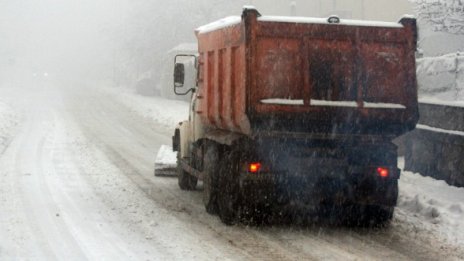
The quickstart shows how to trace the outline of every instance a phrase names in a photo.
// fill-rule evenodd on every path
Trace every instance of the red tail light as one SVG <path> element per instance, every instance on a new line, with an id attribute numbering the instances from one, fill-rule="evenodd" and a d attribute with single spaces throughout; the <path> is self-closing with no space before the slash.
<path id="1" fill-rule="evenodd" d="M 261 169 L 261 163 L 260 163 L 254 162 L 256 163 L 250 163 L 248 166 L 248 171 L 251 173 L 256 173 L 260 171 Z"/>
<path id="2" fill-rule="evenodd" d="M 377 169 L 377 174 L 381 177 L 385 178 L 389 176 L 389 170 L 387 168 L 379 167 Z"/>

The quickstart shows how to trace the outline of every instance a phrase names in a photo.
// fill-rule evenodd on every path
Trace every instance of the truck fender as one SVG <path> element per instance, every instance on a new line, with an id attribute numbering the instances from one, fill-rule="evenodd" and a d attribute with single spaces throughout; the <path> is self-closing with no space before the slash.
<path id="1" fill-rule="evenodd" d="M 190 146 L 189 145 L 189 134 L 190 128 L 188 120 L 180 123 L 179 124 L 176 128 L 173 138 L 173 149 L 174 151 L 178 151 L 181 158 L 185 158 L 188 157 L 189 153 Z"/>
<path id="2" fill-rule="evenodd" d="M 207 139 L 211 140 L 223 145 L 231 146 L 237 142 L 242 139 L 247 138 L 247 136 L 242 134 L 237 133 L 223 130 L 214 130 L 207 132 L 205 136 Z"/>

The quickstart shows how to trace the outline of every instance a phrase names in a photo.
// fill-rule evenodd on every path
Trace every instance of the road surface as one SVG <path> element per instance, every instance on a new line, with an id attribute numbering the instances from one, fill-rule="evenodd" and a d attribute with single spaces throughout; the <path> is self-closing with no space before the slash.
<path id="1" fill-rule="evenodd" d="M 192 260 L 367 260 L 439 260 L 464 258 L 462 248 L 447 244 L 415 223 L 414 218 L 398 211 L 389 229 L 357 229 L 316 224 L 306 226 L 278 225 L 259 227 L 240 225 L 229 227 L 222 224 L 218 217 L 206 214 L 201 199 L 201 186 L 194 192 L 180 191 L 176 179 L 153 177 L 153 164 L 156 153 L 162 144 L 170 144 L 172 130 L 162 127 L 128 109 L 105 92 L 86 88 L 67 88 L 58 85 L 20 90 L 0 89 L 1 98 L 8 99 L 23 116 L 8 146 L 0 157 L 0 260 L 32 259 L 37 260 Z"/>

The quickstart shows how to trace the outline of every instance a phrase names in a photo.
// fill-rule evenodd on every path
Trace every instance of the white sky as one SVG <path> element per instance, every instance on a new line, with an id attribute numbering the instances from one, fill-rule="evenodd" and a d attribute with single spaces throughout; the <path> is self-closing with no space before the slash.
<path id="1" fill-rule="evenodd" d="M 86 67 L 90 64 L 95 65 L 107 59 L 110 55 L 107 50 L 111 49 L 105 34 L 105 29 L 115 25 L 124 17 L 124 0 L 70 0 L 66 1 L 60 0 L 1 0 L 0 5 L 0 35 L 3 41 L 0 45 L 0 51 L 7 54 L 7 58 L 13 58 L 16 64 L 27 70 L 52 71 L 62 70 L 66 66 L 70 71 Z"/>

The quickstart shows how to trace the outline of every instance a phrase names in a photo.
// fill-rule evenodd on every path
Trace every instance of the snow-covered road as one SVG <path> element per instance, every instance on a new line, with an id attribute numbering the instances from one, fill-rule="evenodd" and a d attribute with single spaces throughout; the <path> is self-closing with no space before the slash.
<path id="1" fill-rule="evenodd" d="M 308 227 L 283 225 L 268 227 L 224 226 L 216 216 L 208 215 L 204 210 L 201 198 L 201 190 L 186 193 L 178 188 L 176 179 L 153 177 L 153 164 L 156 153 L 162 144 L 170 144 L 171 129 L 128 108 L 128 103 L 137 101 L 129 97 L 124 102 L 114 93 L 83 88 L 78 89 L 49 86 L 47 88 L 22 90 L 0 89 L 0 97 L 10 103 L 22 115 L 20 123 L 9 140 L 9 145 L 0 156 L 0 260 L 87 260 L 183 260 L 187 259 L 206 260 L 321 260 L 379 260 L 392 259 L 441 260 L 464 259 L 464 248 L 458 243 L 454 244 L 440 235 L 440 231 L 429 227 L 407 211 L 407 193 L 404 201 L 405 207 L 399 211 L 390 227 L 385 229 L 355 229 L 314 224 Z M 169 115 L 168 101 L 164 111 L 154 112 Z M 409 178 L 412 184 L 418 179 Z"/>

